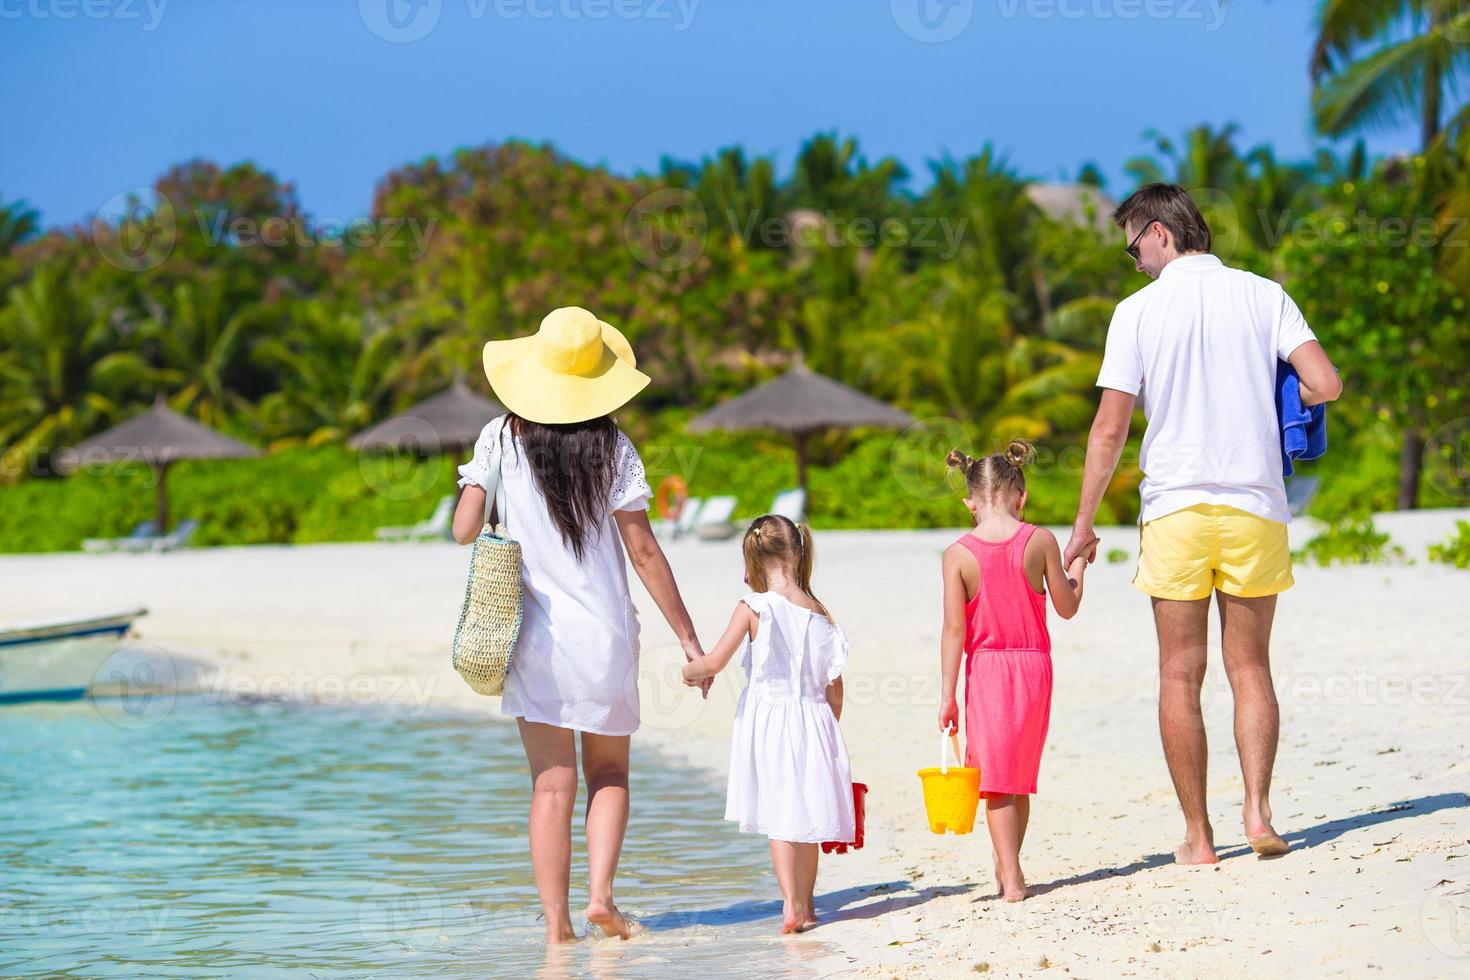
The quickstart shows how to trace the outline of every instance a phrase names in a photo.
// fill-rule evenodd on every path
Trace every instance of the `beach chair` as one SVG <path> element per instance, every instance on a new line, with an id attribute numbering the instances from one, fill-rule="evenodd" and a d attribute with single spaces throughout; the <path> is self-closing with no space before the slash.
<path id="1" fill-rule="evenodd" d="M 139 523 L 126 537 L 118 538 L 105 538 L 85 539 L 82 543 L 83 552 L 94 553 L 108 553 L 126 548 L 131 543 L 150 541 L 155 537 L 156 522 L 149 520 Z"/>
<path id="2" fill-rule="evenodd" d="M 682 503 L 676 517 L 669 519 L 658 519 L 651 521 L 651 525 L 656 535 L 665 536 L 671 539 L 678 539 L 691 530 L 699 512 L 702 502 L 700 498 L 688 497 Z"/>
<path id="3" fill-rule="evenodd" d="M 732 496 L 710 497 L 699 510 L 698 516 L 693 523 L 695 533 L 701 540 L 723 540 L 732 537 L 736 530 L 733 517 L 737 499 Z"/>
<path id="4" fill-rule="evenodd" d="M 375 536 L 379 541 L 397 541 L 424 540 L 436 538 L 450 538 L 454 512 L 458 499 L 451 494 L 440 499 L 432 515 L 426 520 L 412 526 L 382 527 L 376 529 Z"/>
<path id="5" fill-rule="evenodd" d="M 1320 476 L 1298 476 L 1287 480 L 1285 486 L 1289 512 L 1293 516 L 1297 516 L 1303 513 L 1312 500 L 1320 485 Z"/>
<path id="6" fill-rule="evenodd" d="M 174 530 L 165 535 L 152 539 L 151 544 L 152 550 L 160 553 L 186 547 L 198 528 L 198 522 L 193 520 L 186 520 L 179 523 Z"/>
<path id="7" fill-rule="evenodd" d="M 795 523 L 804 521 L 806 516 L 805 512 L 806 492 L 800 488 L 793 488 L 778 493 L 774 499 L 771 508 L 770 513 L 786 517 Z"/>

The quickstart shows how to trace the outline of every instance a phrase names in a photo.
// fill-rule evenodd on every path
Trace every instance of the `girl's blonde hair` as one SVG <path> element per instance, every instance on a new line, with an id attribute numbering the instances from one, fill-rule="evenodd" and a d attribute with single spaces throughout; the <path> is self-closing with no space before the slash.
<path id="1" fill-rule="evenodd" d="M 756 592 L 767 592 L 765 565 L 772 562 L 794 565 L 799 588 L 817 604 L 822 615 L 832 620 L 831 614 L 812 592 L 811 577 L 814 561 L 814 543 L 811 529 L 804 523 L 794 522 L 784 516 L 768 514 L 755 519 L 744 534 L 742 548 L 748 585 Z"/>
<path id="2" fill-rule="evenodd" d="M 1005 452 L 974 458 L 956 449 L 949 452 L 945 460 L 950 468 L 960 470 L 965 478 L 968 497 L 989 502 L 1006 492 L 1025 492 L 1026 484 L 1023 468 L 1032 458 L 1035 452 L 1033 444 L 1024 438 L 1016 438 L 1010 442 Z"/>

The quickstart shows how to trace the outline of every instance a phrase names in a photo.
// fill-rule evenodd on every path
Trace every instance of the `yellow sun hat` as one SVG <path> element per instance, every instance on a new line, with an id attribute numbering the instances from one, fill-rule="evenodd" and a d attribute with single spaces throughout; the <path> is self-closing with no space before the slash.
<path id="1" fill-rule="evenodd" d="M 522 418 L 544 424 L 577 423 L 612 413 L 649 384 L 650 377 L 637 370 L 633 349 L 621 332 L 580 307 L 564 307 L 547 314 L 535 335 L 486 343 L 483 353 L 484 369 L 496 396 L 508 409 Z"/>

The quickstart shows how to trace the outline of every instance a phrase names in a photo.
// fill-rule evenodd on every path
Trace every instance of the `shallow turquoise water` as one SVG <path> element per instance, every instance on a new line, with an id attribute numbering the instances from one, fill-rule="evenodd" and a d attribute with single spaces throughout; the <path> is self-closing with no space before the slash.
<path id="1" fill-rule="evenodd" d="M 776 939 L 775 889 L 763 840 L 739 835 L 724 821 L 722 788 L 635 747 L 632 816 L 618 881 L 619 902 L 648 928 L 638 939 L 583 941 L 546 959 L 525 834 L 529 782 L 514 728 L 483 718 L 419 717 L 384 709 L 306 707 L 274 703 L 221 706 L 181 700 L 154 723 L 128 728 L 100 701 L 7 708 L 0 719 L 0 972 L 74 976 L 362 976 L 372 973 L 423 976 L 804 976 L 820 945 Z M 579 815 L 574 831 L 573 908 L 586 887 Z"/>

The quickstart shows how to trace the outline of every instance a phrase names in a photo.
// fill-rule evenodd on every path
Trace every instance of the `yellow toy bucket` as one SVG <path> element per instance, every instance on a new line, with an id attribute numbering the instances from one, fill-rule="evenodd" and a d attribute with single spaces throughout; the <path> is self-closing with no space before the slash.
<path id="1" fill-rule="evenodd" d="M 972 831 L 979 801 L 980 769 L 958 766 L 961 759 L 957 737 L 953 732 L 947 734 L 941 731 L 940 767 L 918 769 L 918 775 L 921 780 L 928 822 L 932 833 L 943 834 L 948 830 L 958 834 L 966 834 Z M 947 743 L 951 748 L 957 765 L 947 766 L 945 752 Z"/>

